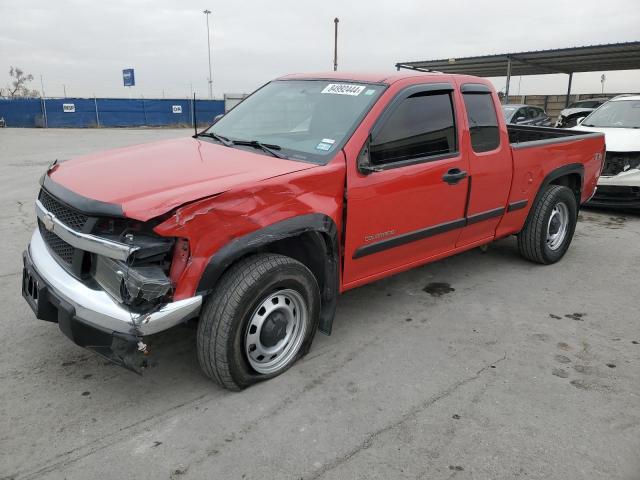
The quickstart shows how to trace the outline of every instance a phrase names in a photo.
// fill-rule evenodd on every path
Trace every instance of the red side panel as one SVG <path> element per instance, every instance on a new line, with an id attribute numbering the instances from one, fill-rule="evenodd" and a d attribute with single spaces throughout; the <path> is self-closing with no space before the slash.
<path id="1" fill-rule="evenodd" d="M 526 207 L 508 212 L 500 223 L 496 232 L 496 237 L 502 237 L 519 232 L 522 228 L 537 194 L 547 176 L 555 170 L 566 166 L 578 164 L 584 166 L 584 172 L 581 202 L 586 202 L 592 195 L 599 179 L 602 162 L 602 153 L 604 149 L 604 137 L 591 137 L 593 138 L 570 139 L 566 142 L 520 148 L 512 148 L 514 170 L 512 187 L 509 196 L 509 204 L 527 201 Z"/>

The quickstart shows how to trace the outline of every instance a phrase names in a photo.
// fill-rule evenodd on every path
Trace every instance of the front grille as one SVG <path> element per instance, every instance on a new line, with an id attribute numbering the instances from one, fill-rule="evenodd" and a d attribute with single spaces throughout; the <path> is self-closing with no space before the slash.
<path id="1" fill-rule="evenodd" d="M 602 176 L 614 176 L 634 168 L 640 168 L 640 152 L 607 152 L 606 154 L 604 166 L 602 172 Z"/>
<path id="2" fill-rule="evenodd" d="M 42 222 L 38 219 L 38 227 L 44 241 L 52 253 L 59 259 L 59 263 L 75 276 L 79 278 L 84 278 L 89 274 L 88 270 L 91 265 L 87 262 L 89 259 L 89 254 L 75 248 L 66 242 L 54 233 L 47 230 Z M 44 208 L 53 214 L 62 223 L 68 227 L 78 232 L 89 233 L 96 221 L 95 217 L 91 217 L 71 207 L 59 200 L 42 188 L 38 197 Z"/>
<path id="3" fill-rule="evenodd" d="M 61 260 L 70 266 L 72 265 L 75 248 L 63 240 L 52 232 L 48 231 L 40 220 L 38 220 L 38 226 L 41 234 L 45 242 L 54 254 L 58 256 Z"/>
<path id="4" fill-rule="evenodd" d="M 88 216 L 80 212 L 69 207 L 52 196 L 43 189 L 40 192 L 39 199 L 43 206 L 47 210 L 57 217 L 62 223 L 75 230 L 82 231 L 89 218 Z"/>

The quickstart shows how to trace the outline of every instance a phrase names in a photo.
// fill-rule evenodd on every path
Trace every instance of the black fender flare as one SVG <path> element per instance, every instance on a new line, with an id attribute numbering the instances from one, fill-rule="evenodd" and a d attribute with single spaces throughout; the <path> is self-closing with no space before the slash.
<path id="1" fill-rule="evenodd" d="M 323 214 L 315 213 L 297 216 L 272 224 L 240 237 L 236 238 L 217 251 L 210 259 L 202 275 L 197 288 L 198 294 L 206 295 L 211 292 L 220 278 L 231 265 L 244 256 L 261 250 L 274 242 L 297 236 L 309 232 L 315 232 L 323 235 L 324 240 L 324 252 L 318 252 L 327 259 L 323 263 L 325 283 L 321 286 L 321 308 L 318 329 L 327 335 L 331 333 L 333 319 L 335 315 L 339 290 L 339 259 L 338 232 L 337 227 L 332 218 Z"/>
<path id="2" fill-rule="evenodd" d="M 536 204 L 542 194 L 548 185 L 552 184 L 556 180 L 562 177 L 572 174 L 578 174 L 580 177 L 580 192 L 576 198 L 578 209 L 579 210 L 581 203 L 580 201 L 581 193 L 584 187 L 584 165 L 579 163 L 572 163 L 558 168 L 550 172 L 543 180 L 534 199 L 532 206 Z"/>

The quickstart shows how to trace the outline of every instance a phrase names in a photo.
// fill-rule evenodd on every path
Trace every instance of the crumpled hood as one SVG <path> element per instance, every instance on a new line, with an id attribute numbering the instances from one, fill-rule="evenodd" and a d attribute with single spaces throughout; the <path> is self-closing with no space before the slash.
<path id="1" fill-rule="evenodd" d="M 226 147 L 208 140 L 189 137 L 127 147 L 81 156 L 57 165 L 49 174 L 53 181 L 80 195 L 92 199 L 119 205 L 127 217 L 145 221 L 192 201 L 224 192 L 239 186 L 294 172 L 316 167 L 316 165 L 273 157 L 266 154 Z"/>
<path id="2" fill-rule="evenodd" d="M 594 108 L 564 108 L 560 113 L 560 115 L 565 117 L 576 114 L 580 113 L 584 113 L 586 115 L 585 116 L 595 110 Z"/>
<path id="3" fill-rule="evenodd" d="M 588 127 L 583 125 L 579 125 L 571 129 L 587 132 L 595 132 L 604 133 L 605 135 L 606 150 L 613 152 L 635 152 L 640 151 L 640 129 L 626 128 L 614 128 Z"/>

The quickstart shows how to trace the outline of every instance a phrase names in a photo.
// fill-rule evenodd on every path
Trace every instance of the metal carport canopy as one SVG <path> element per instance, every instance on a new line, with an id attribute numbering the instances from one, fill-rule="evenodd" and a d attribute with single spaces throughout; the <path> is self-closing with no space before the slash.
<path id="1" fill-rule="evenodd" d="M 572 74 L 578 72 L 606 71 L 640 69 L 640 41 L 631 42 L 523 52 L 425 61 L 403 62 L 395 63 L 398 70 L 402 68 L 423 71 L 435 71 L 473 75 L 485 77 L 507 77 L 506 96 L 508 96 L 510 79 L 511 75 L 535 75 L 564 73 L 569 75 L 569 83 L 567 97 L 567 103 L 571 88 Z"/>

